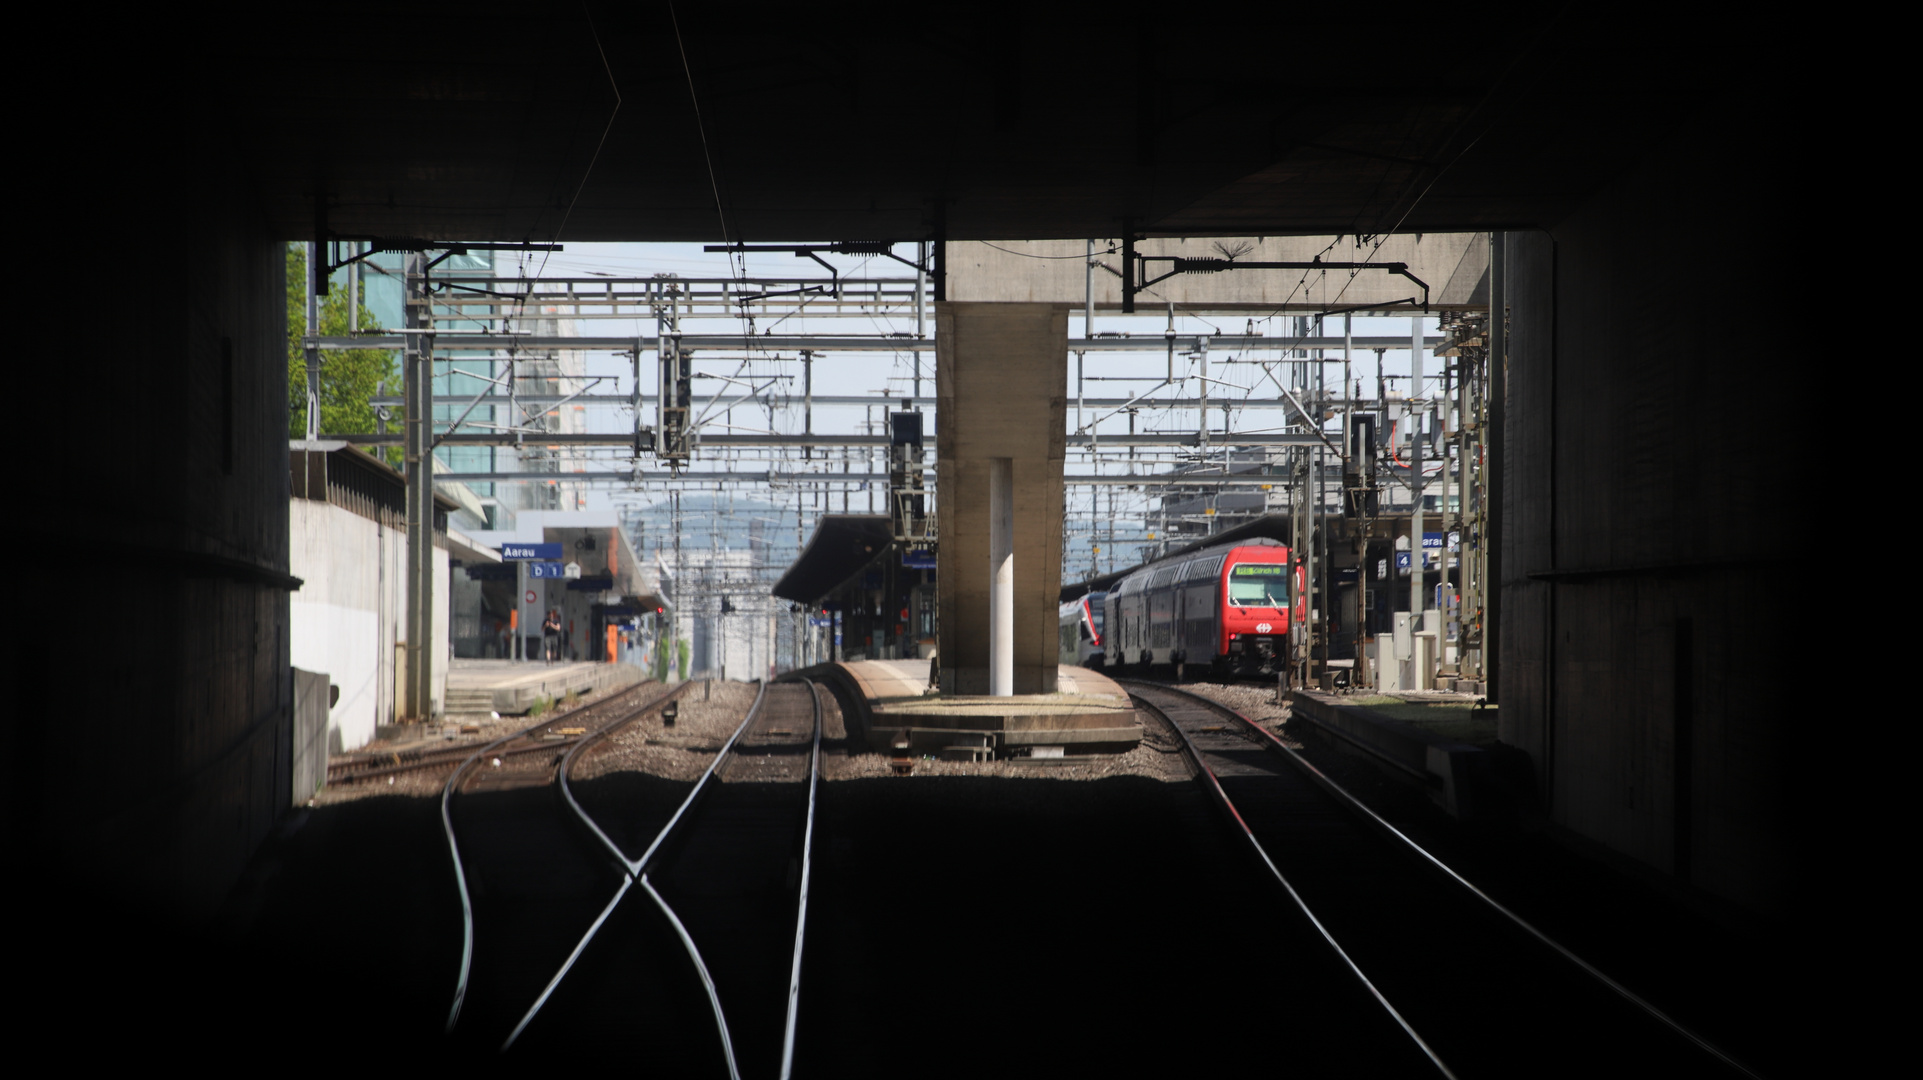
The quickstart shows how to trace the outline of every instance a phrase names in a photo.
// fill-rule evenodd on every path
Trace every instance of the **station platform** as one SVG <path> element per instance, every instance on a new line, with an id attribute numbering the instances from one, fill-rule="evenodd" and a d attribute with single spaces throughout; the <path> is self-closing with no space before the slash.
<path id="1" fill-rule="evenodd" d="M 448 715 L 475 715 L 524 713 L 540 698 L 556 702 L 571 692 L 578 694 L 600 693 L 646 680 L 646 673 L 633 665 L 598 662 L 545 662 L 489 659 L 454 659 L 449 670 L 445 706 Z"/>
<path id="2" fill-rule="evenodd" d="M 1492 743 L 1495 713 L 1473 694 L 1445 692 L 1402 692 L 1361 698 L 1297 689 L 1290 693 L 1291 716 L 1313 725 L 1343 747 L 1370 759 L 1390 778 L 1415 784 L 1449 815 L 1463 820 L 1481 815 L 1476 793 L 1486 787 L 1491 769 L 1487 748 L 1470 742 L 1485 727 Z"/>
<path id="3" fill-rule="evenodd" d="M 1070 754 L 1125 752 L 1140 743 L 1142 729 L 1126 692 L 1110 678 L 1089 669 L 1065 666 L 1059 669 L 1057 693 L 1006 697 L 943 694 L 928 691 L 929 660 L 862 660 L 823 665 L 818 670 L 840 682 L 860 711 L 859 724 L 869 749 L 880 752 L 931 754 L 960 759 L 985 759 L 1048 751 Z"/>

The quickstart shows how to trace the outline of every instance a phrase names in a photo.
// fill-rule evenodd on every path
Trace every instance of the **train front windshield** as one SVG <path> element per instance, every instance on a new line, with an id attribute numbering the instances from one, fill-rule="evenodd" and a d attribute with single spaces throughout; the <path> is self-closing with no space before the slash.
<path id="1" fill-rule="evenodd" d="M 1287 583 L 1288 567 L 1284 564 L 1241 564 L 1233 567 L 1229 583 L 1229 600 L 1233 605 L 1282 608 L 1287 606 Z"/>

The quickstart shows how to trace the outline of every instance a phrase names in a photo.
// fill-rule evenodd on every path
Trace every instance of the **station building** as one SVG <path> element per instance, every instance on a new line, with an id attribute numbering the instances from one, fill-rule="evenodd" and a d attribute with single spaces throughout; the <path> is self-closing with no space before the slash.
<path id="1" fill-rule="evenodd" d="M 561 659 L 651 665 L 659 625 L 673 604 L 661 571 L 643 560 L 614 511 L 528 511 L 517 513 L 513 530 L 480 531 L 474 538 L 497 552 L 504 543 L 558 543 L 567 577 L 535 578 L 526 567 L 496 559 L 462 566 L 451 586 L 456 618 L 472 629 L 455 639 L 455 655 L 479 659 L 539 659 L 543 653 L 541 626 L 548 610 L 558 612 L 562 627 Z"/>

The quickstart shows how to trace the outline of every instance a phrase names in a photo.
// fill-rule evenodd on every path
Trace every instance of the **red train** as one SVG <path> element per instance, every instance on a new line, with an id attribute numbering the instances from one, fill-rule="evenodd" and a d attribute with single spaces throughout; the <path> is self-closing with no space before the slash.
<path id="1" fill-rule="evenodd" d="M 1214 675 L 1271 673 L 1287 662 L 1291 617 L 1303 618 L 1306 600 L 1299 580 L 1302 570 L 1292 564 L 1288 547 L 1276 541 L 1260 539 L 1209 547 L 1145 565 L 1117 582 L 1106 596 L 1105 665 L 1112 668 L 1141 668 L 1153 665 L 1171 665 L 1180 680 L 1191 666 L 1204 666 Z"/>

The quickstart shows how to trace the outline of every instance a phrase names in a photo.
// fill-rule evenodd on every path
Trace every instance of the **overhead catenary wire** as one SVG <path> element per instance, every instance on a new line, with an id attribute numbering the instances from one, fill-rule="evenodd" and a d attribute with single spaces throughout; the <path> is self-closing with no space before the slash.
<path id="1" fill-rule="evenodd" d="M 707 419 L 714 424 L 723 420 L 718 414 L 729 404 L 749 408 L 759 414 L 772 405 L 776 414 L 767 429 L 783 431 L 799 427 L 798 417 L 786 411 L 783 404 L 789 396 L 799 397 L 786 387 L 771 383 L 760 392 L 731 402 L 738 392 L 724 392 L 714 404 L 714 410 Z M 1243 415 L 1244 402 L 1254 402 L 1259 409 L 1267 399 L 1256 392 L 1265 388 L 1266 377 L 1258 376 L 1255 385 L 1232 384 L 1222 380 L 1214 380 L 1208 385 L 1219 388 L 1223 393 L 1210 395 L 1217 399 L 1210 402 L 1210 409 L 1229 408 L 1230 417 L 1225 426 L 1222 418 L 1215 418 L 1212 429 L 1232 434 L 1236 429 L 1237 420 Z M 1191 427 L 1193 423 L 1179 419 L 1185 408 L 1187 416 L 1194 417 L 1194 405 L 1192 401 L 1183 406 L 1176 401 L 1163 401 L 1163 391 L 1140 403 L 1146 414 L 1139 419 L 1147 426 L 1143 430 L 1148 432 Z M 744 352 L 726 358 L 725 364 L 712 364 L 718 370 L 714 373 L 725 382 L 731 371 L 755 372 L 750 378 L 757 387 L 767 381 L 768 366 L 763 361 L 769 358 L 767 348 L 761 340 L 748 341 L 743 338 Z M 898 323 L 901 313 L 898 305 L 890 304 L 857 307 L 851 304 L 836 317 L 864 321 L 872 329 L 883 330 Z M 731 462 L 741 462 L 746 469 L 757 470 L 756 461 L 778 462 L 787 456 L 777 451 L 727 448 L 716 445 L 710 450 L 704 449 L 703 454 Z M 1197 452 L 1163 454 L 1136 448 L 1132 461 L 1135 466 L 1154 469 L 1161 465 L 1190 461 L 1197 456 Z M 1251 341 L 1237 348 L 1245 358 L 1249 352 L 1261 352 L 1265 346 L 1286 348 L 1300 340 L 1299 335 L 1293 333 L 1286 338 L 1271 338 L 1263 342 Z M 1086 455 L 1099 458 L 1099 471 L 1106 472 L 1123 468 L 1127 464 L 1119 457 L 1110 457 L 1076 447 L 1074 453 L 1078 458 Z M 597 459 L 605 452 L 580 448 L 571 448 L 557 453 L 563 457 L 579 461 L 583 459 Z M 893 356 L 892 371 L 886 373 L 890 390 L 897 385 L 894 380 L 902 377 L 901 365 L 905 362 L 902 355 Z M 775 317 L 785 322 L 799 316 L 806 318 L 813 312 L 809 309 L 780 311 L 780 306 L 770 306 L 781 313 Z M 612 408 L 627 409 L 633 407 L 625 403 L 612 406 L 604 402 L 590 402 L 588 407 L 592 415 L 596 409 Z M 1219 333 L 1222 328 L 1211 321 L 1204 320 L 1195 324 L 1196 329 Z M 724 309 L 700 317 L 720 319 L 739 318 L 735 314 Z M 809 307 L 822 302 L 819 297 L 799 297 L 789 304 L 806 303 Z M 703 357 L 711 362 L 724 359 L 719 351 L 704 351 Z M 821 481 L 835 487 L 842 483 L 833 475 L 821 475 Z M 887 405 L 894 395 L 874 398 L 876 405 Z M 1179 309 L 1183 319 L 1202 317 L 1185 309 Z M 1313 409 L 1319 409 L 1320 402 L 1309 402 L 1305 397 L 1301 402 Z M 531 292 L 530 296 L 533 301 L 542 301 L 542 292 Z M 735 417 L 729 423 L 741 428 L 743 417 Z M 1188 378 L 1196 378 L 1192 359 L 1189 364 Z M 1136 496 L 1130 495 L 1130 511 L 1134 510 Z M 568 477 L 563 473 L 555 478 L 565 483 Z M 591 293 L 581 297 L 585 301 L 592 301 Z M 817 398 L 815 408 L 823 408 L 822 402 Z M 718 222 L 724 205 L 718 206 Z M 1145 497 L 1149 505 L 1153 505 L 1153 497 Z M 871 265 L 872 260 L 864 259 L 862 265 Z M 1294 405 L 1275 405 L 1294 410 Z M 873 387 L 882 385 L 876 382 L 864 384 Z M 717 150 L 724 144 L 711 142 Z M 762 424 L 758 415 L 755 424 L 759 428 Z M 555 256 L 554 260 L 557 264 L 564 256 Z M 710 140 L 714 140 L 714 132 L 708 132 Z M 1167 413 L 1170 408 L 1177 410 L 1173 415 Z M 810 514 L 823 508 L 817 505 Z M 605 454 L 614 455 L 616 451 L 608 450 Z M 1315 284 L 1315 278 L 1311 276 L 1309 284 Z M 744 359 L 750 361 L 744 364 L 737 362 Z M 542 285 L 537 288 L 546 289 L 550 286 Z M 832 407 L 846 407 L 844 403 Z M 786 360 L 793 362 L 792 355 Z M 531 436 L 530 443 L 537 440 Z M 855 451 L 858 458 L 861 452 Z"/>
<path id="2" fill-rule="evenodd" d="M 677 46 L 703 151 L 704 163 L 708 174 L 723 244 L 732 244 L 737 241 L 728 228 L 725 206 L 705 120 L 675 6 L 671 1 L 668 6 Z M 753 316 L 744 312 L 740 316 L 744 352 L 755 352 Z M 745 287 L 748 279 L 744 252 L 737 251 L 731 265 L 736 280 Z M 735 374 L 743 374 L 751 360 L 745 358 Z"/>
<path id="3" fill-rule="evenodd" d="M 1026 258 L 1041 260 L 1062 260 L 1085 259 L 1090 256 L 1086 251 L 1069 255 L 1044 255 L 1013 250 L 985 240 L 976 240 L 975 242 L 1002 252 Z M 1118 246 L 1112 245 L 1108 248 L 1094 254 L 1113 254 L 1120 250 Z"/>
<path id="4" fill-rule="evenodd" d="M 675 34 L 678 53 L 680 57 L 703 150 L 704 160 L 710 181 L 724 243 L 732 243 L 726 220 L 726 215 L 704 121 L 675 6 L 671 1 L 668 6 Z"/>
<path id="5" fill-rule="evenodd" d="M 587 183 L 595 168 L 623 104 L 622 96 L 588 5 L 583 1 L 582 9 L 615 100 L 596 146 L 559 221 L 550 236 L 549 245 L 558 243 L 564 229 Z M 516 302 L 516 313 L 510 320 L 524 317 L 526 304 L 534 286 L 531 282 Z M 544 252 L 541 266 L 534 274 L 533 281 L 537 282 L 544 275 L 552 250 Z M 522 279 L 526 280 L 526 258 L 524 254 L 519 260 Z"/>

